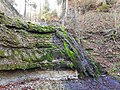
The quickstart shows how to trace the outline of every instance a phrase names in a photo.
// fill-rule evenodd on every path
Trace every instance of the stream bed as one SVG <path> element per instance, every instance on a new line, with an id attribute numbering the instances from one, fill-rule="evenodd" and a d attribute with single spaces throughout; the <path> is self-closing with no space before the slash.
<path id="1" fill-rule="evenodd" d="M 34 70 L 24 70 L 6 71 L 0 71 L 0 90 L 120 90 L 120 81 L 118 81 L 114 78 L 113 77 L 104 75 L 99 78 L 96 80 L 91 78 L 79 79 L 78 79 L 77 75 L 78 77 L 77 71 L 66 70 L 50 71 L 42 71 L 38 69 L 34 69 Z"/>

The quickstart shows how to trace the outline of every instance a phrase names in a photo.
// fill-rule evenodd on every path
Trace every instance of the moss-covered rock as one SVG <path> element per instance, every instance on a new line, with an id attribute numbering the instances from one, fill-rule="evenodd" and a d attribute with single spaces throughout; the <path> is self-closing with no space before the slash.
<path id="1" fill-rule="evenodd" d="M 50 33 L 55 33 L 55 31 L 56 31 L 54 26 L 42 26 L 34 24 L 30 22 L 28 22 L 28 27 L 27 31 L 35 33 L 43 33 L 41 34 Z"/>
<path id="2" fill-rule="evenodd" d="M 28 22 L 27 24 L 17 19 L 12 19 L 8 17 L 7 17 L 3 14 L 1 14 L 0 20 L 1 18 L 0 29 L 0 70 L 8 70 L 23 69 L 27 69 L 36 68 L 38 67 L 42 69 L 48 69 L 63 68 L 63 67 L 66 69 L 70 68 L 74 69 L 73 68 L 77 69 L 77 70 L 81 76 L 90 76 L 97 77 L 99 73 L 99 69 L 97 65 L 86 57 L 80 48 L 78 42 L 77 44 L 77 40 L 70 34 L 65 31 L 64 28 L 58 29 L 52 26 L 42 26 Z M 61 61 L 62 58 L 62 63 Z"/>
<path id="3" fill-rule="evenodd" d="M 110 5 L 106 4 L 103 3 L 100 7 L 97 8 L 97 11 L 102 12 L 108 12 L 109 10 Z"/>
<path id="4" fill-rule="evenodd" d="M 57 61 L 55 62 L 60 62 L 58 61 L 60 60 L 55 57 L 58 55 L 55 55 L 56 51 L 60 51 L 59 50 L 55 50 L 53 40 L 53 38 L 55 34 L 55 28 L 52 26 L 43 26 L 45 27 L 38 25 L 34 24 L 29 22 L 30 23 L 25 23 L 18 19 L 12 19 L 4 15 L 4 13 L 0 13 L 0 70 L 7 70 L 24 69 L 28 69 L 32 68 L 39 67 L 42 69 L 48 69 L 52 67 L 53 69 L 53 66 L 58 66 L 54 63 L 53 65 L 53 60 Z M 54 54 L 54 55 L 52 54 L 53 52 Z M 56 60 L 54 59 L 58 59 Z M 60 63 L 56 63 L 58 64 Z"/>
<path id="5" fill-rule="evenodd" d="M 0 50 L 0 57 L 3 57 L 4 55 L 4 51 L 2 50 Z"/>
<path id="6" fill-rule="evenodd" d="M 71 65 L 70 63 L 70 67 L 74 67 L 79 73 L 80 77 L 89 76 L 96 77 L 100 76 L 101 72 L 101 68 L 100 68 L 99 64 L 98 64 L 92 60 L 86 55 L 84 50 L 82 46 L 78 44 L 77 39 L 76 41 L 72 34 L 67 33 L 64 28 L 62 28 L 58 31 L 57 32 L 57 36 L 61 39 L 62 39 L 63 44 L 63 48 L 59 50 L 61 50 L 68 58 L 69 56 L 69 58 L 72 63 Z"/>
<path id="7" fill-rule="evenodd" d="M 17 18 L 13 18 L 13 19 L 9 17 L 7 17 L 3 14 L 5 13 L 0 12 L 0 24 L 4 24 L 6 26 L 10 28 L 16 28 L 23 29 L 27 28 L 27 24 L 26 24 L 21 20 L 20 20 Z"/>

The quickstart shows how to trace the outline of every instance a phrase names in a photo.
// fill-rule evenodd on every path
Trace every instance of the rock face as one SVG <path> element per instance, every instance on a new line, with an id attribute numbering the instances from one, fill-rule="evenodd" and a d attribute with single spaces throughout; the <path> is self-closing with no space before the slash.
<path id="1" fill-rule="evenodd" d="M 21 17 L 17 10 L 10 4 L 8 0 L 0 0 L 0 7 L 3 12 L 7 15 L 13 17 Z"/>
<path id="2" fill-rule="evenodd" d="M 46 68 L 54 66 L 56 62 L 52 62 L 54 63 L 51 65 L 49 65 L 50 61 L 51 63 L 53 59 L 50 55 L 52 55 L 50 51 L 53 47 L 52 42 L 53 44 L 53 37 L 55 33 L 55 30 L 51 27 L 38 27 L 33 24 L 29 23 L 30 24 L 25 24 L 17 19 L 12 19 L 8 17 L 5 16 L 4 13 L 0 13 L 0 70 L 6 70 L 23 69 L 27 69 L 37 67 Z M 45 63 L 47 64 L 43 64 L 43 63 L 47 62 Z M 40 28 L 41 30 L 38 29 Z M 40 64 L 41 62 L 42 64 Z M 40 31 L 37 31 L 38 30 Z"/>
<path id="3" fill-rule="evenodd" d="M 56 28 L 53 26 L 42 26 L 34 24 L 30 22 L 25 23 L 16 18 L 12 19 L 11 18 L 4 15 L 4 13 L 0 13 L 0 70 L 6 70 L 27 69 L 36 68 L 38 67 L 43 70 L 52 69 L 63 69 L 61 68 L 68 69 L 76 69 L 81 77 L 86 76 L 90 76 L 95 77 L 100 75 L 100 70 L 99 66 L 85 55 L 82 46 L 81 48 L 72 34 L 66 32 L 64 28 Z"/>

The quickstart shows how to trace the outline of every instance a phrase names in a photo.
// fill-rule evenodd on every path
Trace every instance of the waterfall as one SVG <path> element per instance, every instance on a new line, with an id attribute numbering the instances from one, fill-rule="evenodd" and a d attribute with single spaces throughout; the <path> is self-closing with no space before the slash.
<path id="1" fill-rule="evenodd" d="M 85 56 L 85 51 L 81 45 L 79 45 L 79 43 L 75 39 L 72 34 L 66 32 L 65 30 L 61 29 L 62 30 L 58 30 L 56 31 L 57 35 L 62 41 L 64 45 L 64 48 L 63 46 L 62 50 L 64 49 L 66 56 L 70 58 L 70 60 L 74 65 L 74 66 L 78 72 L 79 72 L 81 76 L 90 76 L 95 77 L 100 74 L 99 69 L 96 63 L 95 63 L 88 58 L 86 54 Z"/>

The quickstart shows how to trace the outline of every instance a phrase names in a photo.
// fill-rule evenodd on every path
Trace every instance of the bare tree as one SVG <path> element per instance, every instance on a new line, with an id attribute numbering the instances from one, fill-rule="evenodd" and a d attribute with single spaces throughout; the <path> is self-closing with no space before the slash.
<path id="1" fill-rule="evenodd" d="M 67 16 L 68 8 L 68 0 L 57 0 L 58 5 L 62 5 L 62 11 L 60 17 L 62 21 L 62 26 L 65 26 L 65 20 Z"/>
<path id="2" fill-rule="evenodd" d="M 24 13 L 24 17 L 26 17 L 26 9 L 27 5 L 26 7 L 27 3 L 27 0 L 25 0 L 25 4 Z"/>
<path id="3" fill-rule="evenodd" d="M 65 26 L 65 20 L 67 16 L 68 6 L 68 0 L 63 0 L 62 4 L 63 6 L 63 11 L 62 22 L 62 26 Z"/>
<path id="4" fill-rule="evenodd" d="M 41 20 L 42 13 L 41 10 L 42 10 L 41 7 L 41 1 L 40 4 L 40 13 L 39 11 L 40 17 L 40 22 Z"/>
<path id="5" fill-rule="evenodd" d="M 15 3 L 16 5 L 15 0 L 8 0 L 8 1 L 11 5 L 15 5 Z"/>
<path id="6" fill-rule="evenodd" d="M 30 17 L 28 19 L 32 20 L 33 12 L 34 14 L 34 19 L 36 22 L 36 12 L 37 4 L 34 2 L 28 1 L 30 2 L 27 2 L 28 7 L 29 11 L 28 15 L 29 14 L 28 16 Z"/>
<path id="7" fill-rule="evenodd" d="M 29 1 L 30 0 L 25 0 L 25 4 L 24 7 L 25 5 L 24 10 L 24 17 L 26 17 L 26 14 L 27 4 Z"/>

